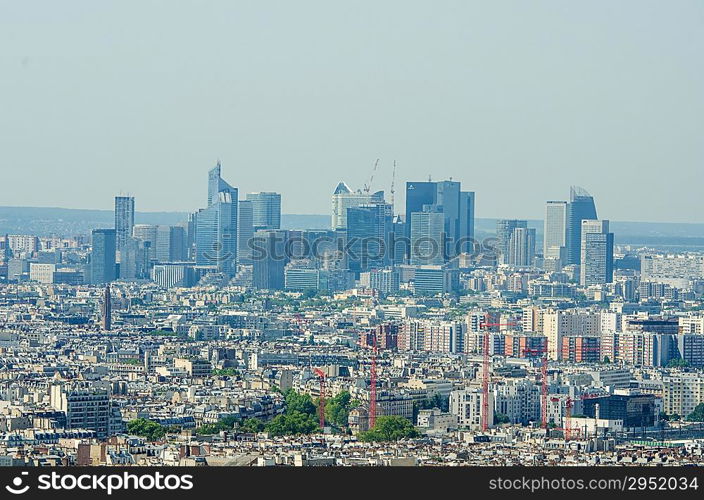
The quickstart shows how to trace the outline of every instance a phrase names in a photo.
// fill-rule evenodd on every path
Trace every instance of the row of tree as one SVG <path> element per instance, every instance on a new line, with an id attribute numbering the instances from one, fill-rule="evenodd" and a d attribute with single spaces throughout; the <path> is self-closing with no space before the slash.
<path id="1" fill-rule="evenodd" d="M 203 424 L 194 431 L 199 435 L 211 435 L 230 430 L 237 424 L 240 431 L 252 433 L 265 432 L 273 436 L 280 436 L 310 434 L 320 431 L 318 419 L 320 400 L 313 400 L 310 395 L 299 393 L 291 389 L 283 393 L 286 406 L 285 412 L 267 422 L 254 418 L 250 418 L 240 421 L 234 417 L 226 417 L 215 423 Z M 360 439 L 367 441 L 393 441 L 405 438 L 417 437 L 419 434 L 410 421 L 402 417 L 394 416 L 382 416 L 377 419 L 374 428 L 360 434 Z M 325 420 L 327 425 L 340 432 L 348 432 L 348 421 L 350 410 L 360 403 L 352 399 L 349 392 L 345 391 L 325 401 Z M 127 428 L 128 433 L 144 437 L 151 441 L 162 439 L 169 429 L 155 422 L 142 418 L 129 421 Z M 442 402 L 429 400 L 420 406 L 424 407 L 433 407 Z"/>

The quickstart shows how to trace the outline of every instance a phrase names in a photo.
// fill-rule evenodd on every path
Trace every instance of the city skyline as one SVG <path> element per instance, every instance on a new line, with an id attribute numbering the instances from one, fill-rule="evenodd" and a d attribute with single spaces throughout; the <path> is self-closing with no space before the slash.
<path id="1" fill-rule="evenodd" d="M 374 16 L 361 15 L 343 6 L 313 3 L 269 9 L 264 6 L 211 2 L 206 9 L 174 4 L 158 38 L 153 34 L 152 19 L 161 19 L 161 11 L 153 5 L 140 6 L 140 17 L 124 4 L 98 6 L 74 1 L 69 6 L 45 5 L 45 17 L 32 17 L 29 5 L 8 4 L 0 21 L 0 59 L 4 65 L 0 91 L 6 96 L 0 128 L 0 162 L 6 182 L 14 187 L 3 198 L 2 205 L 110 208 L 109 199 L 119 191 L 129 191 L 146 211 L 190 211 L 202 205 L 202 195 L 192 192 L 204 169 L 219 157 L 242 192 L 269 190 L 283 193 L 283 213 L 327 213 L 329 193 L 341 180 L 358 189 L 368 181 L 375 158 L 382 158 L 372 189 L 389 191 L 393 159 L 397 161 L 397 184 L 429 177 L 458 180 L 478 194 L 477 217 L 540 219 L 543 200 L 556 199 L 568 184 L 582 185 L 598 199 L 613 221 L 696 222 L 701 219 L 693 209 L 703 177 L 700 117 L 704 109 L 703 72 L 694 62 L 704 45 L 701 3 L 683 2 L 666 6 L 649 2 L 621 2 L 603 7 L 559 6 L 547 2 L 496 4 L 472 2 L 434 4 L 432 13 L 420 2 L 373 4 Z M 26 172 L 42 179 L 42 183 L 24 183 Z"/>

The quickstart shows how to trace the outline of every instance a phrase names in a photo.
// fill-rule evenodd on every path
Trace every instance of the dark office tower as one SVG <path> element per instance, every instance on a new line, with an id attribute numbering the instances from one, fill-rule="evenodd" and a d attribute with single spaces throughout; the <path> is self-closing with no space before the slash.
<path id="1" fill-rule="evenodd" d="M 157 226 L 156 235 L 156 245 L 155 254 L 157 262 L 176 262 L 185 260 L 185 229 L 181 226 Z"/>
<path id="2" fill-rule="evenodd" d="M 496 247 L 498 253 L 497 258 L 497 264 L 509 264 L 509 248 L 511 236 L 516 228 L 527 228 L 527 221 L 523 220 L 498 220 L 496 233 L 498 241 Z"/>
<path id="3" fill-rule="evenodd" d="M 460 231 L 461 183 L 454 181 L 440 181 L 436 183 L 436 201 L 435 203 L 444 216 L 444 228 L 447 239 L 450 243 L 458 241 Z"/>
<path id="4" fill-rule="evenodd" d="M 125 244 L 127 238 L 131 238 L 134 225 L 134 197 L 122 196 L 117 196 L 115 199 L 115 220 L 116 242 L 116 249 L 119 253 Z"/>
<path id="5" fill-rule="evenodd" d="M 254 234 L 253 213 L 253 201 L 241 200 L 238 204 L 239 209 L 238 220 L 238 254 L 240 262 L 250 262 L 251 250 L 249 247 L 250 240 Z"/>
<path id="6" fill-rule="evenodd" d="M 437 196 L 437 185 L 433 182 L 406 182 L 406 209 L 405 213 L 406 231 L 406 236 L 410 238 L 411 226 L 410 228 L 411 214 L 415 212 L 422 212 L 425 205 L 435 205 Z"/>
<path id="7" fill-rule="evenodd" d="M 356 273 L 368 271 L 369 269 L 387 266 L 391 263 L 390 236 L 393 225 L 392 210 L 391 205 L 383 202 L 352 207 L 347 209 L 347 233 L 348 249 L 347 262 L 348 268 Z"/>
<path id="8" fill-rule="evenodd" d="M 512 266 L 532 266 L 535 255 L 536 231 L 534 228 L 518 227 L 512 231 L 509 241 L 508 254 L 508 258 L 506 263 Z"/>
<path id="9" fill-rule="evenodd" d="M 597 214 L 593 198 L 587 191 L 582 188 L 572 185 L 570 195 L 570 201 L 567 207 L 567 263 L 579 265 L 581 254 L 581 242 L 582 220 L 597 220 Z"/>
<path id="10" fill-rule="evenodd" d="M 281 194 L 273 192 L 258 192 L 247 194 L 247 201 L 252 202 L 252 208 L 253 226 L 257 229 L 279 229 L 281 218 Z"/>
<path id="11" fill-rule="evenodd" d="M 475 250 L 473 242 L 474 236 L 475 192 L 460 192 L 460 209 L 459 222 L 460 226 L 459 245 L 455 245 L 456 250 L 460 253 L 471 253 Z"/>
<path id="12" fill-rule="evenodd" d="M 195 237 L 196 251 L 196 261 L 197 265 L 215 266 L 219 272 L 232 276 L 236 273 L 237 253 L 238 248 L 237 237 L 238 189 L 231 186 L 220 177 L 221 167 L 220 162 L 209 172 L 208 195 L 208 207 L 199 211 L 196 215 L 196 233 Z"/>
<path id="13" fill-rule="evenodd" d="M 116 233 L 115 229 L 96 229 L 92 231 L 92 245 L 89 268 L 90 272 L 90 284 L 106 284 L 116 279 L 116 262 L 115 257 L 116 253 L 115 249 L 116 245 Z"/>
<path id="14" fill-rule="evenodd" d="M 425 206 L 437 206 L 434 210 L 443 214 L 444 222 L 444 239 L 447 246 L 444 253 L 448 257 L 454 257 L 458 252 L 470 251 L 467 239 L 472 238 L 474 231 L 474 192 L 461 192 L 461 182 L 447 181 L 432 182 L 407 182 L 406 187 L 406 236 L 410 238 L 412 213 L 422 213 Z"/>
<path id="15" fill-rule="evenodd" d="M 285 283 L 285 267 L 289 260 L 286 251 L 287 249 L 288 231 L 282 230 L 263 230 L 255 232 L 252 239 L 253 287 L 257 289 L 274 290 L 280 290 L 284 289 Z"/>
<path id="16" fill-rule="evenodd" d="M 102 314 L 102 326 L 103 330 L 111 330 L 111 321 L 112 317 L 111 308 L 111 296 L 110 285 L 108 284 L 105 288 L 103 298 L 101 316 Z"/>

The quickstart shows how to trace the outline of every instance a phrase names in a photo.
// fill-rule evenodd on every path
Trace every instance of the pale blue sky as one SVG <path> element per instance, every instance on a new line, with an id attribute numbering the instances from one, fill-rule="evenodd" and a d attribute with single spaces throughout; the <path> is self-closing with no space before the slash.
<path id="1" fill-rule="evenodd" d="M 0 204 L 110 209 L 113 196 L 121 191 L 136 195 L 138 210 L 193 210 L 205 203 L 207 171 L 220 157 L 225 179 L 243 191 L 280 190 L 285 213 L 329 213 L 331 191 L 340 180 L 361 188 L 378 156 L 382 161 L 373 188 L 389 189 L 392 159 L 397 159 L 397 212 L 401 208 L 405 180 L 454 178 L 477 193 L 477 213 L 483 217 L 542 217 L 545 199 L 566 199 L 570 184 L 580 184 L 595 196 L 600 217 L 618 220 L 701 222 L 704 150 L 704 1 L 635 1 L 330 1 L 0 1 Z"/>

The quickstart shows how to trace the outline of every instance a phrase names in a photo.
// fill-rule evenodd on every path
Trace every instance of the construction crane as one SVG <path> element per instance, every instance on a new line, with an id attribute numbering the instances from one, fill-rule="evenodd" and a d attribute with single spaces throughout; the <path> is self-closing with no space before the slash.
<path id="1" fill-rule="evenodd" d="M 377 336 L 376 332 L 373 332 L 373 341 L 371 365 L 370 376 L 370 391 L 369 414 L 369 427 L 370 429 L 374 427 L 376 422 L 377 398 L 377 369 L 376 358 L 378 346 L 377 345 Z"/>
<path id="2" fill-rule="evenodd" d="M 579 428 L 575 429 L 572 425 L 572 409 L 574 405 L 575 401 L 570 397 L 568 397 L 565 402 L 565 427 L 563 430 L 566 442 L 572 438 L 572 434 L 573 430 L 577 433 L 581 433 Z M 586 393 L 579 396 L 579 399 L 583 401 L 589 399 L 596 399 L 604 396 L 604 394 L 594 393 Z M 596 426 L 595 431 L 596 433 Z"/>
<path id="3" fill-rule="evenodd" d="M 486 312 L 484 322 L 480 322 L 479 327 L 485 329 L 483 344 L 482 395 L 481 419 L 482 431 L 486 432 L 490 426 L 489 419 L 489 394 L 490 372 L 490 354 L 489 327 L 516 326 L 516 323 L 490 323 L 490 315 Z"/>
<path id="4" fill-rule="evenodd" d="M 538 355 L 542 354 L 541 371 L 541 426 L 543 429 L 547 429 L 547 418 L 548 396 L 548 379 L 547 375 L 548 369 L 548 356 L 547 339 L 546 337 L 545 347 L 538 349 L 524 349 L 523 354 L 533 354 Z"/>
<path id="5" fill-rule="evenodd" d="M 322 432 L 325 426 L 325 406 L 326 402 L 325 383 L 326 374 L 318 368 L 314 368 L 314 372 L 319 378 L 320 385 L 319 404 L 319 423 Z"/>
<path id="6" fill-rule="evenodd" d="M 393 218 L 395 207 L 395 184 L 396 164 L 396 160 L 393 161 L 392 177 L 390 191 L 390 199 L 392 211 L 392 216 Z"/>
<path id="7" fill-rule="evenodd" d="M 574 403 L 571 397 L 567 397 L 565 404 L 565 422 L 564 437 L 565 441 L 569 441 L 571 438 L 572 427 L 571 420 L 573 403 Z"/>
<path id="8" fill-rule="evenodd" d="M 370 429 L 376 424 L 377 396 L 377 383 L 378 379 L 377 368 L 377 359 L 378 348 L 376 331 L 371 332 L 372 339 L 370 373 L 370 392 L 368 414 L 368 426 Z M 369 348 L 368 341 L 363 342 L 360 337 L 358 345 L 364 348 Z"/>
<path id="9" fill-rule="evenodd" d="M 377 170 L 378 166 L 380 160 L 377 158 L 374 164 L 368 183 L 364 184 L 364 193 L 369 193 L 371 189 L 371 187 L 375 174 Z"/>

